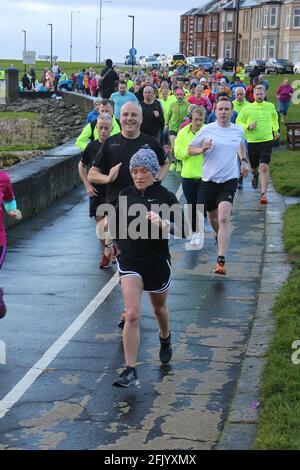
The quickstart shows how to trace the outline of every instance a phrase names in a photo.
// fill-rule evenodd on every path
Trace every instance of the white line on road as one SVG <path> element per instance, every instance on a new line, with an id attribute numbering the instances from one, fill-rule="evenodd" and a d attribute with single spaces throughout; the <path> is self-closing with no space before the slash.
<path id="1" fill-rule="evenodd" d="M 119 279 L 118 273 L 115 273 L 113 277 L 110 280 L 90 303 L 65 331 L 34 365 L 16 385 L 0 402 L 0 419 L 4 417 L 7 413 L 30 387 L 56 357 L 60 352 L 76 334 L 98 308 L 102 304 L 118 283 Z"/>
<path id="2" fill-rule="evenodd" d="M 107 283 L 97 295 L 79 315 L 65 331 L 48 349 L 44 354 L 6 396 L 0 400 L 0 419 L 4 417 L 9 411 L 19 400 L 62 350 L 76 334 L 98 308 L 106 299 L 116 286 L 119 280 L 119 276 L 116 272 L 108 283 Z M 177 199 L 179 200 L 183 194 L 181 185 L 176 194 Z"/>

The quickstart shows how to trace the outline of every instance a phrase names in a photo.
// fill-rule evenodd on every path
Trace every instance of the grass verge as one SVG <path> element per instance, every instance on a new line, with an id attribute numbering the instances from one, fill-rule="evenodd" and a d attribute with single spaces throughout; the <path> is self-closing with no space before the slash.
<path id="1" fill-rule="evenodd" d="M 23 119 L 27 119 L 33 121 L 37 120 L 39 119 L 39 115 L 37 113 L 31 112 L 12 112 L 6 111 L 4 112 L 0 112 L 0 120 L 4 120 Z"/>
<path id="2" fill-rule="evenodd" d="M 277 192 L 286 196 L 300 196 L 300 151 L 287 151 L 273 152 L 272 157 L 270 168 L 272 180 L 273 183 Z"/>
<path id="3" fill-rule="evenodd" d="M 253 446 L 256 449 L 265 449 L 300 450 L 300 365 L 294 361 L 300 362 L 300 347 L 297 345 L 298 351 L 292 346 L 295 341 L 300 340 L 300 234 L 299 230 L 300 222 L 300 203 L 287 208 L 285 213 L 283 234 L 285 246 L 292 268 L 288 280 L 281 289 L 277 297 L 273 310 L 276 321 L 276 331 L 269 348 L 263 375 L 262 394 L 262 409 L 256 439 Z M 300 195 L 299 163 L 297 166 L 297 160 L 300 156 L 299 152 L 284 152 L 273 154 L 272 161 L 272 175 L 277 191 L 284 195 Z"/>

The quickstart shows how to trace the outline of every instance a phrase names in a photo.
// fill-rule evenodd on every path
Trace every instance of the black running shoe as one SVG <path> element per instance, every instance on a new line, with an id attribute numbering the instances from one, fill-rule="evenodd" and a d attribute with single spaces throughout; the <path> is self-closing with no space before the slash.
<path id="1" fill-rule="evenodd" d="M 257 173 L 258 174 L 253 174 L 252 181 L 252 187 L 253 189 L 257 189 L 258 185 L 259 174 Z"/>
<path id="2" fill-rule="evenodd" d="M 166 364 L 171 360 L 172 356 L 172 347 L 171 338 L 171 334 L 170 332 L 168 338 L 166 338 L 164 339 L 159 336 L 160 343 L 161 345 L 160 349 L 159 354 L 160 361 L 164 364 Z"/>
<path id="3" fill-rule="evenodd" d="M 132 386 L 138 385 L 139 382 L 137 378 L 137 373 L 135 368 L 127 366 L 124 370 L 120 375 L 118 379 L 113 382 L 113 386 L 122 387 L 128 388 Z"/>

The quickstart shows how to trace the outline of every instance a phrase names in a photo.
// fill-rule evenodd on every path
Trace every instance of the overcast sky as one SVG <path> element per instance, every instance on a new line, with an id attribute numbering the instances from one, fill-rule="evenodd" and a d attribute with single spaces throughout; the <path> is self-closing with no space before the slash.
<path id="1" fill-rule="evenodd" d="M 70 50 L 70 37 L 71 11 L 80 10 L 80 13 L 73 13 L 73 50 L 72 61 L 95 62 L 96 52 L 96 18 L 99 18 L 99 0 L 0 0 L 0 59 L 21 59 L 24 45 L 24 34 L 21 30 L 27 30 L 27 51 L 36 51 L 37 55 L 50 55 L 50 27 L 46 23 L 53 23 L 53 55 L 57 55 L 60 60 L 69 60 Z M 180 14 L 184 13 L 191 8 L 201 6 L 206 0 L 133 0 L 129 1 L 114 0 L 110 2 L 103 0 L 102 13 L 102 28 L 101 59 L 111 58 L 115 61 L 123 61 L 131 46 L 132 21 L 127 15 L 135 15 L 135 46 L 139 55 L 147 55 L 155 53 L 170 53 L 179 51 L 179 32 Z"/>

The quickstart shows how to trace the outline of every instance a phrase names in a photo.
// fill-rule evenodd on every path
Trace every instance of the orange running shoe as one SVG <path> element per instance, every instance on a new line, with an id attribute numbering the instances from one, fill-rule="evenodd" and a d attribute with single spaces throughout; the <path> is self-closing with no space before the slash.
<path id="1" fill-rule="evenodd" d="M 215 274 L 224 275 L 226 275 L 225 260 L 226 259 L 222 256 L 219 256 L 217 260 L 217 263 L 215 268 L 214 271 Z"/>
<path id="2" fill-rule="evenodd" d="M 268 203 L 267 202 L 266 194 L 261 194 L 261 196 L 260 203 L 264 205 Z"/>

